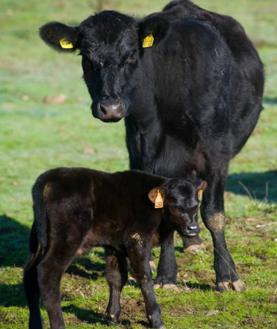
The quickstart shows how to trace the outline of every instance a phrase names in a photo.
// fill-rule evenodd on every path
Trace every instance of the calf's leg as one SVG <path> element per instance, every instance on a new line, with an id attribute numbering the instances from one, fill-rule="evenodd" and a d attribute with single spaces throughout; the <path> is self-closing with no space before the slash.
<path id="1" fill-rule="evenodd" d="M 60 302 L 60 284 L 61 278 L 65 268 L 59 265 L 54 258 L 48 258 L 42 262 L 38 267 L 38 278 L 41 295 L 42 301 L 47 311 L 50 323 L 50 329 L 63 329 L 65 328 Z"/>
<path id="2" fill-rule="evenodd" d="M 72 261 L 80 243 L 73 240 L 67 241 L 64 239 L 57 239 L 56 241 L 52 241 L 51 246 L 44 258 L 38 266 L 37 268 L 38 274 L 38 280 L 42 301 L 47 311 L 50 323 L 50 329 L 63 329 L 65 328 L 60 301 L 60 284 L 62 276 L 65 271 Z"/>
<path id="3" fill-rule="evenodd" d="M 149 263 L 150 257 L 150 247 L 146 247 L 141 245 L 134 245 L 128 249 L 128 257 L 130 261 L 130 264 L 134 272 L 134 275 L 141 289 L 144 299 L 147 317 L 153 329 L 154 328 L 163 329 L 163 322 L 162 324 L 160 309 L 155 296 L 153 288 L 153 282 L 151 276 L 151 271 Z"/>
<path id="4" fill-rule="evenodd" d="M 121 253 L 110 247 L 105 247 L 106 261 L 106 276 L 109 286 L 110 290 L 109 303 L 106 311 L 110 321 L 117 323 L 119 320 L 121 308 L 120 305 L 120 295 L 123 288 L 127 280 L 128 276 L 127 263 L 125 255 Z"/>
<path id="5" fill-rule="evenodd" d="M 207 178 L 208 183 L 208 187 L 204 193 L 201 209 L 201 214 L 205 225 L 210 232 L 213 240 L 214 252 L 214 266 L 216 274 L 216 282 L 217 288 L 219 291 L 233 289 L 237 291 L 241 291 L 244 289 L 244 285 L 237 274 L 234 262 L 228 250 L 224 234 L 225 222 L 226 221 L 224 213 L 224 184 L 227 173 L 227 167 L 223 170 L 219 170 L 210 172 Z"/>

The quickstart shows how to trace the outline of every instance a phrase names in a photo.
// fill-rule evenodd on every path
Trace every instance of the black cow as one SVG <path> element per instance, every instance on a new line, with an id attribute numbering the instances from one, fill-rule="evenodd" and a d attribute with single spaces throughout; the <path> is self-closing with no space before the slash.
<path id="1" fill-rule="evenodd" d="M 125 117 L 126 129 L 126 140 L 130 158 L 130 167 L 169 177 L 183 176 L 189 172 L 195 172 L 208 182 L 208 187 L 203 196 L 201 215 L 213 238 L 217 288 L 221 290 L 229 289 L 242 290 L 243 286 L 236 271 L 234 263 L 227 248 L 224 235 L 225 220 L 224 211 L 224 186 L 228 171 L 229 162 L 242 148 L 256 125 L 261 110 L 264 82 L 263 67 L 256 51 L 239 23 L 232 18 L 206 11 L 184 0 L 171 2 L 163 12 L 152 14 L 141 21 L 114 11 L 105 11 L 90 17 L 77 26 L 72 27 L 59 23 L 49 23 L 41 28 L 41 37 L 52 47 L 65 52 L 79 50 L 81 55 L 85 81 L 93 101 L 92 110 L 93 115 L 105 122 L 117 121 Z M 162 284 L 176 281 L 176 264 L 173 245 L 173 237 L 170 233 L 162 246 L 157 281 Z"/>
<path id="2" fill-rule="evenodd" d="M 198 233 L 199 229 L 196 220 L 198 205 L 198 191 L 205 188 L 206 182 L 193 183 L 180 179 L 169 179 L 140 172 L 123 172 L 112 174 L 81 168 L 59 168 L 44 173 L 37 180 L 32 190 L 34 210 L 34 223 L 32 227 L 30 239 L 30 256 L 24 271 L 24 285 L 30 311 L 29 329 L 42 329 L 42 324 L 39 306 L 40 294 L 49 316 L 51 329 L 64 329 L 64 324 L 60 302 L 60 283 L 63 273 L 73 260 L 76 255 L 80 255 L 96 246 L 104 246 L 106 255 L 106 276 L 110 290 L 110 296 L 107 311 L 109 321 L 118 322 L 120 314 L 120 293 L 127 280 L 127 267 L 126 258 L 128 258 L 133 269 L 137 281 L 140 286 L 145 302 L 147 316 L 152 327 L 163 329 L 159 308 L 154 293 L 149 264 L 150 255 L 152 246 L 163 241 L 167 236 L 168 232 L 176 230 L 182 235 L 192 236 Z"/>

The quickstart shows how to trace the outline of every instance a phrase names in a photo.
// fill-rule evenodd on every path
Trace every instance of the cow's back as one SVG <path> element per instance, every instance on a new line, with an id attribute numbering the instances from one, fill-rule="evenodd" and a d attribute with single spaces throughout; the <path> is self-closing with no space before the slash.
<path id="1" fill-rule="evenodd" d="M 228 45 L 234 57 L 240 68 L 247 78 L 252 82 L 255 87 L 257 95 L 261 96 L 263 93 L 264 86 L 263 65 L 251 41 L 246 34 L 245 30 L 239 22 L 232 17 L 212 12 L 199 7 L 188 0 L 177 0 L 170 3 L 165 7 L 163 13 L 171 20 L 180 19 L 180 18 L 192 16 L 210 23 L 220 32 Z"/>

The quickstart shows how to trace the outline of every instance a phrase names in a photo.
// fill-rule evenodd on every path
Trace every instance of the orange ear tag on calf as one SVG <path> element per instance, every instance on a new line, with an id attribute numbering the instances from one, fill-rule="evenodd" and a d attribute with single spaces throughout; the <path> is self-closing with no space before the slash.
<path id="1" fill-rule="evenodd" d="M 160 191 L 158 189 L 157 194 L 157 195 L 155 199 L 155 209 L 160 209 L 164 207 L 164 203 L 163 198 Z"/>

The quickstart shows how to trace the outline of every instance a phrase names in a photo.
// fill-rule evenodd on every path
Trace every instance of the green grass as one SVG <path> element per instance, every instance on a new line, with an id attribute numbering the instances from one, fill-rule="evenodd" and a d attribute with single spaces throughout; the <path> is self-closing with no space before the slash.
<path id="1" fill-rule="evenodd" d="M 94 11 L 96 1 L 51 0 L 37 1 L 2 0 L 0 16 L 1 41 L 0 82 L 0 314 L 0 329 L 18 329 L 27 327 L 28 312 L 22 289 L 22 266 L 27 256 L 28 236 L 32 220 L 30 189 L 35 179 L 42 171 L 59 166 L 85 166 L 108 171 L 128 169 L 128 157 L 125 148 L 123 123 L 115 124 L 104 124 L 92 118 L 90 112 L 90 100 L 81 76 L 80 56 L 63 56 L 47 48 L 39 39 L 37 32 L 39 26 L 50 20 L 61 20 L 75 25 Z M 232 163 L 225 196 L 227 215 L 229 219 L 226 234 L 229 246 L 242 278 L 247 283 L 247 291 L 240 294 L 232 292 L 221 294 L 214 291 L 214 278 L 211 240 L 208 232 L 203 228 L 202 235 L 208 250 L 195 256 L 183 254 L 181 240 L 176 240 L 176 251 L 179 268 L 178 284 L 180 288 L 179 292 L 156 290 L 166 328 L 276 328 L 277 304 L 277 273 L 276 269 L 277 251 L 277 42 L 277 23 L 276 18 L 277 4 L 275 0 L 213 0 L 200 0 L 196 3 L 213 10 L 232 15 L 241 21 L 258 48 L 265 65 L 267 78 L 263 112 L 257 128 L 242 152 Z M 87 257 L 77 260 L 65 275 L 62 285 L 62 304 L 68 329 L 107 328 L 102 319 L 107 301 L 108 291 L 103 274 L 104 266 L 102 250 L 98 248 Z M 139 289 L 130 283 L 123 291 L 122 328 L 146 328 L 143 302 Z M 106 1 L 106 7 L 138 15 L 142 15 L 159 9 L 168 1 L 125 0 Z M 66 102 L 60 105 L 44 102 L 46 96 L 66 95 Z M 159 252 L 155 249 L 156 261 Z"/>

